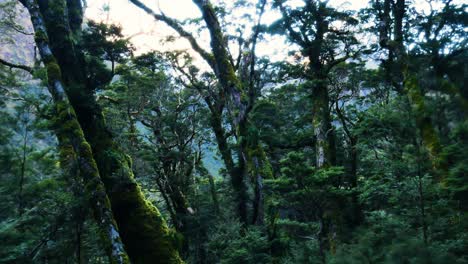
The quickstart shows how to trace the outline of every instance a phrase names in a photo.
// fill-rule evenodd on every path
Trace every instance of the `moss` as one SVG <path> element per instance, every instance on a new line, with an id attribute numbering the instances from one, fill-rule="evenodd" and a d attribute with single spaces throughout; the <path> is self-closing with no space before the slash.
<path id="1" fill-rule="evenodd" d="M 70 146 L 72 145 L 61 145 L 60 147 L 59 145 L 60 164 L 60 165 L 63 169 L 65 166 L 65 168 L 70 166 L 70 161 L 72 161 L 76 160 L 76 155 L 74 149 Z"/>
<path id="2" fill-rule="evenodd" d="M 174 247 L 180 250 L 181 249 L 183 248 L 184 241 L 185 239 L 182 233 L 178 232 L 175 230 L 171 230 L 170 236 Z"/>
<path id="3" fill-rule="evenodd" d="M 133 166 L 133 162 L 131 157 L 129 156 L 131 155 L 124 154 L 125 156 L 126 163 L 128 164 L 128 168 L 132 168 Z M 132 175 L 133 177 L 133 172 Z"/>
<path id="4" fill-rule="evenodd" d="M 436 171 L 438 170 L 445 174 L 446 167 L 445 169 L 440 162 L 441 158 L 440 157 L 441 147 L 439 138 L 434 128 L 430 117 L 427 112 L 425 104 L 424 96 L 419 88 L 419 84 L 417 79 L 415 75 L 406 74 L 405 84 L 404 87 L 413 110 L 413 114 L 415 115 L 416 123 L 420 132 L 420 135 L 424 146 L 428 152 L 433 167 Z"/>
<path id="5" fill-rule="evenodd" d="M 44 31 L 40 30 L 39 30 L 35 32 L 34 38 L 36 43 L 40 43 L 43 42 L 48 43 L 48 39 L 47 35 Z"/>
<path id="6" fill-rule="evenodd" d="M 113 205 L 120 211 L 124 209 L 126 215 L 122 217 L 122 221 L 134 220 L 141 223 L 134 223 L 132 228 L 138 229 L 139 224 L 145 225 L 141 219 L 145 219 L 145 216 L 151 219 L 150 224 L 144 228 L 143 232 L 135 232 L 147 236 L 151 236 L 151 230 L 160 227 L 158 233 L 168 233 L 169 231 L 161 214 L 149 201 L 145 199 L 141 189 L 134 180 L 133 174 L 131 168 L 131 158 L 127 155 L 113 148 L 109 148 L 102 151 L 98 150 L 94 157 L 98 156 L 101 164 L 103 179 L 108 187 L 112 189 L 109 193 Z M 139 217 L 144 217 L 139 219 Z"/>
<path id="7" fill-rule="evenodd" d="M 164 220 L 157 209 L 149 202 L 144 199 L 141 189 L 134 181 L 131 166 L 131 159 L 116 146 L 111 135 L 107 129 L 101 110 L 93 98 L 93 84 L 87 84 L 81 54 L 75 52 L 70 30 L 67 26 L 67 20 L 65 14 L 66 2 L 62 0 L 50 0 L 50 6 L 43 13 L 47 28 L 50 37 L 49 41 L 53 52 L 57 57 L 61 70 L 52 56 L 43 58 L 49 80 L 64 79 L 66 92 L 70 97 L 70 101 L 72 105 L 60 104 L 56 106 L 55 126 L 60 133 L 79 136 L 83 135 L 80 124 L 88 141 L 92 147 L 92 154 L 88 145 L 84 144 L 79 145 L 81 154 L 85 157 L 93 156 L 99 168 L 99 173 L 107 194 L 111 200 L 115 218 L 119 226 L 120 232 L 126 246 L 133 250 L 128 251 L 133 263 L 181 263 L 179 256 Z M 47 35 L 38 33 L 36 38 L 44 40 Z M 68 137 L 62 136 L 62 142 L 71 142 Z M 102 193 L 101 185 L 95 191 Z M 80 123 L 75 122 L 77 116 Z"/>
<path id="8" fill-rule="evenodd" d="M 163 218 L 158 209 L 145 199 L 139 186 L 135 182 L 123 190 L 121 190 L 118 195 L 114 195 L 111 202 L 113 206 L 113 210 L 119 225 L 121 227 L 120 232 L 124 241 L 126 241 L 126 249 L 134 264 L 145 263 L 151 263 L 158 259 L 158 263 L 183 263 L 178 254 L 173 232 L 167 226 Z"/>
<path id="9" fill-rule="evenodd" d="M 60 80 L 61 78 L 61 71 L 59 65 L 54 61 L 50 61 L 46 63 L 47 74 L 49 82 L 50 82 L 53 80 Z"/>
<path id="10" fill-rule="evenodd" d="M 93 211 L 100 227 L 99 230 L 101 241 L 108 254 L 113 256 L 110 259 L 110 263 L 130 263 L 123 249 L 118 232 L 116 230 L 117 225 L 112 218 L 111 211 L 111 204 L 106 194 L 106 190 L 100 178 L 90 145 L 86 141 L 73 111 L 66 101 L 55 104 L 60 116 L 55 122 L 61 122 L 56 125 L 57 135 L 59 139 L 60 147 L 61 166 L 74 171 L 76 165 L 79 167 L 76 171 L 80 174 L 75 176 L 82 178 L 84 184 L 84 188 L 87 199 L 93 207 Z M 119 257 L 114 256 L 118 253 Z"/>
<path id="11" fill-rule="evenodd" d="M 260 145 L 257 145 L 256 147 L 248 149 L 247 153 L 248 155 L 248 161 L 247 166 L 249 171 L 252 172 L 252 175 L 260 174 L 261 175 L 263 179 L 269 179 L 273 178 L 273 170 L 271 165 L 263 149 Z M 255 158 L 256 158 L 259 165 L 257 168 L 254 163 L 253 164 Z"/>
<path id="12" fill-rule="evenodd" d="M 96 164 L 95 164 L 92 152 L 91 147 L 88 142 L 84 141 L 80 143 L 80 156 L 84 158 L 85 159 L 92 161 L 93 165 L 97 168 Z"/>
<path id="13" fill-rule="evenodd" d="M 61 0 L 52 0 L 48 1 L 48 7 L 50 12 L 54 14 L 65 14 L 66 2 Z"/>
<path id="14" fill-rule="evenodd" d="M 73 108 L 71 106 L 67 101 L 64 101 L 56 103 L 55 108 L 56 113 L 55 117 L 53 121 L 54 122 L 54 126 L 59 133 L 65 133 L 71 137 L 71 136 L 75 137 L 84 138 L 84 135 L 80 125 L 77 120 L 77 118 Z M 63 139 L 66 140 L 68 139 Z"/>

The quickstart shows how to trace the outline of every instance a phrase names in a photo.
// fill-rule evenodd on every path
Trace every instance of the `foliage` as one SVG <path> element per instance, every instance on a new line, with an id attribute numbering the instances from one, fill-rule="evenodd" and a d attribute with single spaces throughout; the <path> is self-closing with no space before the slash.
<path id="1" fill-rule="evenodd" d="M 92 160 L 111 158 L 102 169 L 112 171 L 111 181 L 121 176 L 114 166 L 131 176 L 118 190 L 139 189 L 133 193 L 160 223 L 167 219 L 169 226 L 161 225 L 169 249 L 177 248 L 186 263 L 389 263 L 468 263 L 468 178 L 468 149 L 467 92 L 466 5 L 443 0 L 426 1 L 427 9 L 421 8 L 415 3 L 399 0 L 371 0 L 366 8 L 357 12 L 334 6 L 332 1 L 205 1 L 193 0 L 202 9 L 203 17 L 179 21 L 158 13 L 155 17 L 175 29 L 210 66 L 203 65 L 192 52 L 182 50 L 138 52 L 121 26 L 88 20 L 72 41 L 83 60 L 73 67 L 83 67 L 84 77 L 77 83 L 57 67 L 52 71 L 70 82 L 69 96 L 83 112 L 102 113 L 100 126 L 89 127 L 93 114 L 79 121 L 90 135 L 99 134 L 123 151 L 118 153 L 93 149 Z M 0 56 L 11 63 L 0 62 L 0 263 L 109 263 L 97 235 L 99 229 L 85 201 L 89 194 L 96 194 L 69 170 L 61 170 L 54 128 L 63 128 L 51 108 L 51 98 L 45 92 L 47 69 L 37 64 L 30 75 L 14 65 L 18 60 L 2 50 Z M 18 16 L 17 6 L 8 1 L 0 3 L 0 32 L 28 35 Z M 260 45 L 276 46 L 277 36 L 286 42 L 284 56 L 259 57 Z M 122 216 L 149 228 L 154 227 L 143 220 L 146 209 L 127 215 L 125 208 L 112 209 Z M 320 146 L 326 140 L 326 152 L 334 160 L 324 165 L 318 162 Z M 203 34 L 213 31 L 212 50 L 204 51 Z M 264 11 L 276 19 L 265 24 L 260 18 Z M 115 195 L 112 202 L 128 198 L 123 191 Z M 246 215 L 239 213 L 239 199 L 244 202 Z M 127 249 L 145 246 L 136 244 L 126 245 Z M 147 201 L 142 199 L 143 193 L 151 198 Z M 176 39 L 171 35 L 165 44 Z M 128 164 L 120 167 L 113 161 Z"/>

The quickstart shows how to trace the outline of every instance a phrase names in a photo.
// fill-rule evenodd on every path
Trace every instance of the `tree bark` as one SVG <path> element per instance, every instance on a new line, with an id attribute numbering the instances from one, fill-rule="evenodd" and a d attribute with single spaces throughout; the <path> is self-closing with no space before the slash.
<path id="1" fill-rule="evenodd" d="M 34 0 L 21 0 L 21 3 L 28 9 L 35 32 L 35 40 L 41 57 L 46 67 L 48 78 L 48 90 L 52 95 L 56 112 L 55 125 L 55 132 L 59 142 L 59 147 L 61 166 L 69 168 L 71 172 L 76 171 L 83 182 L 85 186 L 85 192 L 94 214 L 97 223 L 99 227 L 104 247 L 111 263 L 130 263 L 122 243 L 118 230 L 117 225 L 113 217 L 110 203 L 105 191 L 105 187 L 101 181 L 97 166 L 93 158 L 91 148 L 85 138 L 73 108 L 68 100 L 61 77 L 61 70 L 52 53 L 48 43 L 48 36 L 44 22 L 39 10 L 38 3 Z"/>
<path id="2" fill-rule="evenodd" d="M 316 166 L 318 169 L 325 168 L 336 165 L 336 153 L 333 128 L 332 129 L 329 107 L 329 95 L 325 78 L 318 78 L 312 81 L 317 84 L 313 85 L 312 96 L 313 105 L 312 114 L 314 133 L 316 139 L 315 146 Z"/>
<path id="3" fill-rule="evenodd" d="M 384 67 L 387 73 L 387 81 L 392 84 L 396 91 L 406 96 L 412 109 L 419 132 L 424 146 L 429 154 L 429 158 L 436 173 L 442 172 L 442 174 L 446 174 L 447 169 L 440 161 L 441 147 L 439 137 L 433 125 L 425 105 L 424 93 L 422 92 L 415 74 L 411 72 L 409 62 L 409 56 L 404 46 L 404 41 L 403 24 L 406 13 L 406 0 L 383 0 L 384 7 L 383 11 L 376 10 L 380 12 L 378 18 L 380 21 L 379 31 L 380 47 L 389 51 L 388 59 L 384 62 Z M 393 21 L 390 21 L 390 11 L 393 15 Z M 393 32 L 393 38 L 391 38 L 389 32 Z"/>
<path id="4" fill-rule="evenodd" d="M 255 170 L 255 191 L 254 189 L 255 194 L 253 208 L 254 208 L 253 217 L 253 224 L 261 226 L 264 225 L 264 206 L 263 183 L 263 177 L 261 171 L 261 164 L 259 164 L 259 161 L 257 157 L 253 157 L 253 163 Z"/>
<path id="5" fill-rule="evenodd" d="M 121 237 L 131 261 L 136 264 L 143 263 L 152 263 L 156 260 L 160 263 L 182 263 L 177 251 L 172 234 L 158 209 L 146 200 L 140 187 L 135 181 L 131 165 L 130 157 L 124 153 L 115 143 L 112 135 L 106 126 L 103 114 L 94 97 L 94 89 L 92 80 L 87 78 L 87 71 L 83 55 L 75 46 L 73 36 L 79 35 L 81 26 L 76 25 L 74 21 L 80 21 L 78 15 L 81 11 L 81 5 L 68 6 L 64 0 L 40 0 L 40 11 L 44 17 L 45 25 L 43 32 L 47 31 L 50 36 L 49 43 L 60 67 L 66 91 L 69 97 L 85 136 L 92 148 L 92 152 L 98 168 L 108 196 L 111 202 L 113 213 L 120 230 Z M 73 13 L 74 17 L 68 15 Z"/>
<path id="6" fill-rule="evenodd" d="M 201 48 L 194 37 L 188 32 L 186 32 L 177 20 L 156 13 L 139 0 L 130 0 L 133 4 L 153 17 L 157 20 L 162 21 L 175 30 L 180 35 L 188 40 L 195 51 L 210 65 L 229 100 L 227 100 L 228 104 L 228 111 L 230 115 L 234 131 L 238 139 L 238 145 L 236 151 L 238 160 L 236 165 L 232 157 L 232 152 L 227 143 L 222 125 L 222 121 L 221 117 L 223 109 L 214 108 L 210 107 L 212 115 L 211 124 L 217 140 L 219 149 L 231 179 L 231 184 L 234 190 L 236 197 L 237 209 L 240 220 L 247 225 L 247 207 L 248 197 L 246 181 L 246 177 L 248 172 L 246 166 L 249 161 L 247 145 L 248 114 L 251 109 L 255 95 L 246 90 L 243 84 L 253 84 L 250 79 L 243 83 L 236 74 L 232 59 L 227 48 L 227 40 L 224 35 L 213 5 L 208 0 L 192 0 L 199 7 L 210 34 L 211 42 L 211 54 Z M 253 69 L 254 59 L 250 67 L 250 73 L 253 74 Z M 258 35 L 258 31 L 256 31 L 253 44 Z"/>
<path id="7" fill-rule="evenodd" d="M 20 216 L 23 214 L 24 201 L 23 200 L 23 191 L 25 178 L 26 174 L 27 157 L 28 149 L 27 151 L 28 145 L 27 147 L 28 141 L 28 126 L 27 122 L 24 122 L 24 132 L 23 136 L 22 155 L 20 173 L 19 189 L 18 196 L 18 212 Z M 27 114 L 29 115 L 29 108 Z"/>

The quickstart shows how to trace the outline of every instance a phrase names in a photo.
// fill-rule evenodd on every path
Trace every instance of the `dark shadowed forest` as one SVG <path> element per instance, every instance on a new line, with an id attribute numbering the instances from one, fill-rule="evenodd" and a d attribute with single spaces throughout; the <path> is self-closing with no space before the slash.
<path id="1" fill-rule="evenodd" d="M 468 263 L 468 86 L 468 3 L 457 0 L 224 0 L 0 0 L 0 264 L 183 264 L 457 264 Z M 129 33 L 128 24 L 141 21 L 161 39 L 143 38 L 146 32 Z M 93 5 L 100 5 L 99 15 L 91 12 Z M 113 10 L 127 15 L 110 16 Z"/>

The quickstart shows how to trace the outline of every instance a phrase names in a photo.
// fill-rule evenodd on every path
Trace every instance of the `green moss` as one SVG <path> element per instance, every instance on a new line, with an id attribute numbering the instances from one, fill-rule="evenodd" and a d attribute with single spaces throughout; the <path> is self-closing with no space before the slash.
<path id="1" fill-rule="evenodd" d="M 129 156 L 131 155 L 124 154 L 126 162 L 128 165 L 127 167 L 130 168 L 134 167 L 133 166 L 133 162 L 131 157 Z M 133 172 L 132 175 L 133 177 Z"/>
<path id="2" fill-rule="evenodd" d="M 131 168 L 131 160 L 129 156 L 115 149 L 115 147 L 111 147 L 106 149 L 98 150 L 98 154 L 100 165 L 101 176 L 106 185 L 114 214 L 120 229 L 120 233 L 125 244 L 127 252 L 131 258 L 133 263 L 151 263 L 156 259 L 161 260 L 161 263 L 182 263 L 177 251 L 178 242 L 175 240 L 173 231 L 168 228 L 164 219 L 157 208 L 150 202 L 144 198 L 142 190 L 134 180 Z"/>
<path id="3" fill-rule="evenodd" d="M 36 43 L 46 42 L 46 43 L 48 42 L 48 38 L 46 33 L 44 31 L 40 30 L 39 30 L 35 32 L 34 38 Z"/>
<path id="4" fill-rule="evenodd" d="M 114 195 L 111 202 L 113 206 L 113 210 L 117 220 L 123 240 L 126 241 L 126 249 L 134 264 L 143 263 L 151 263 L 157 260 L 161 263 L 183 263 L 178 254 L 173 232 L 167 226 L 163 218 L 158 209 L 145 199 L 139 186 L 134 182 L 124 190 L 120 190 L 119 195 Z"/>
<path id="5" fill-rule="evenodd" d="M 95 164 L 92 152 L 91 147 L 88 142 L 84 141 L 80 143 L 80 156 L 81 156 L 86 159 L 92 161 L 92 162 L 97 169 L 97 167 Z"/>
<path id="6" fill-rule="evenodd" d="M 76 114 L 70 104 L 66 100 L 61 102 L 56 103 L 55 108 L 56 114 L 54 120 L 54 126 L 58 133 L 65 134 L 69 137 L 73 137 L 84 138 L 84 135 L 80 125 L 77 120 Z M 62 140 L 68 140 L 67 138 Z"/>
<path id="7" fill-rule="evenodd" d="M 258 145 L 254 148 L 252 148 L 248 149 L 247 153 L 248 159 L 247 165 L 248 171 L 252 173 L 250 174 L 253 175 L 259 174 L 265 179 L 272 179 L 273 177 L 273 170 L 271 165 L 263 149 L 260 145 Z M 258 163 L 259 167 L 256 167 L 254 163 L 254 159 L 256 159 Z"/>
<path id="8" fill-rule="evenodd" d="M 71 145 L 60 145 L 59 147 L 60 161 L 60 165 L 62 168 L 67 167 L 70 165 L 70 162 L 76 160 L 76 154 L 74 150 Z"/>
<path id="9" fill-rule="evenodd" d="M 181 233 L 176 231 L 177 230 L 171 230 L 171 234 L 170 234 L 172 242 L 174 247 L 180 250 L 183 246 L 185 238 L 184 237 Z"/>
<path id="10" fill-rule="evenodd" d="M 444 175 L 446 168 L 441 167 L 440 157 L 441 147 L 439 137 L 436 132 L 432 124 L 431 119 L 427 112 L 425 104 L 424 96 L 419 88 L 419 84 L 417 79 L 415 75 L 406 74 L 405 85 L 404 87 L 406 92 L 415 116 L 416 121 L 424 146 L 428 152 L 432 165 L 435 170 L 441 170 Z"/>
<path id="11" fill-rule="evenodd" d="M 48 76 L 49 82 L 53 80 L 60 80 L 61 78 L 61 71 L 59 65 L 54 61 L 50 61 L 46 63 L 47 74 Z"/>
<path id="12" fill-rule="evenodd" d="M 48 6 L 51 12 L 55 14 L 65 14 L 66 3 L 65 1 L 57 0 L 50 0 L 52 1 L 48 1 Z"/>

